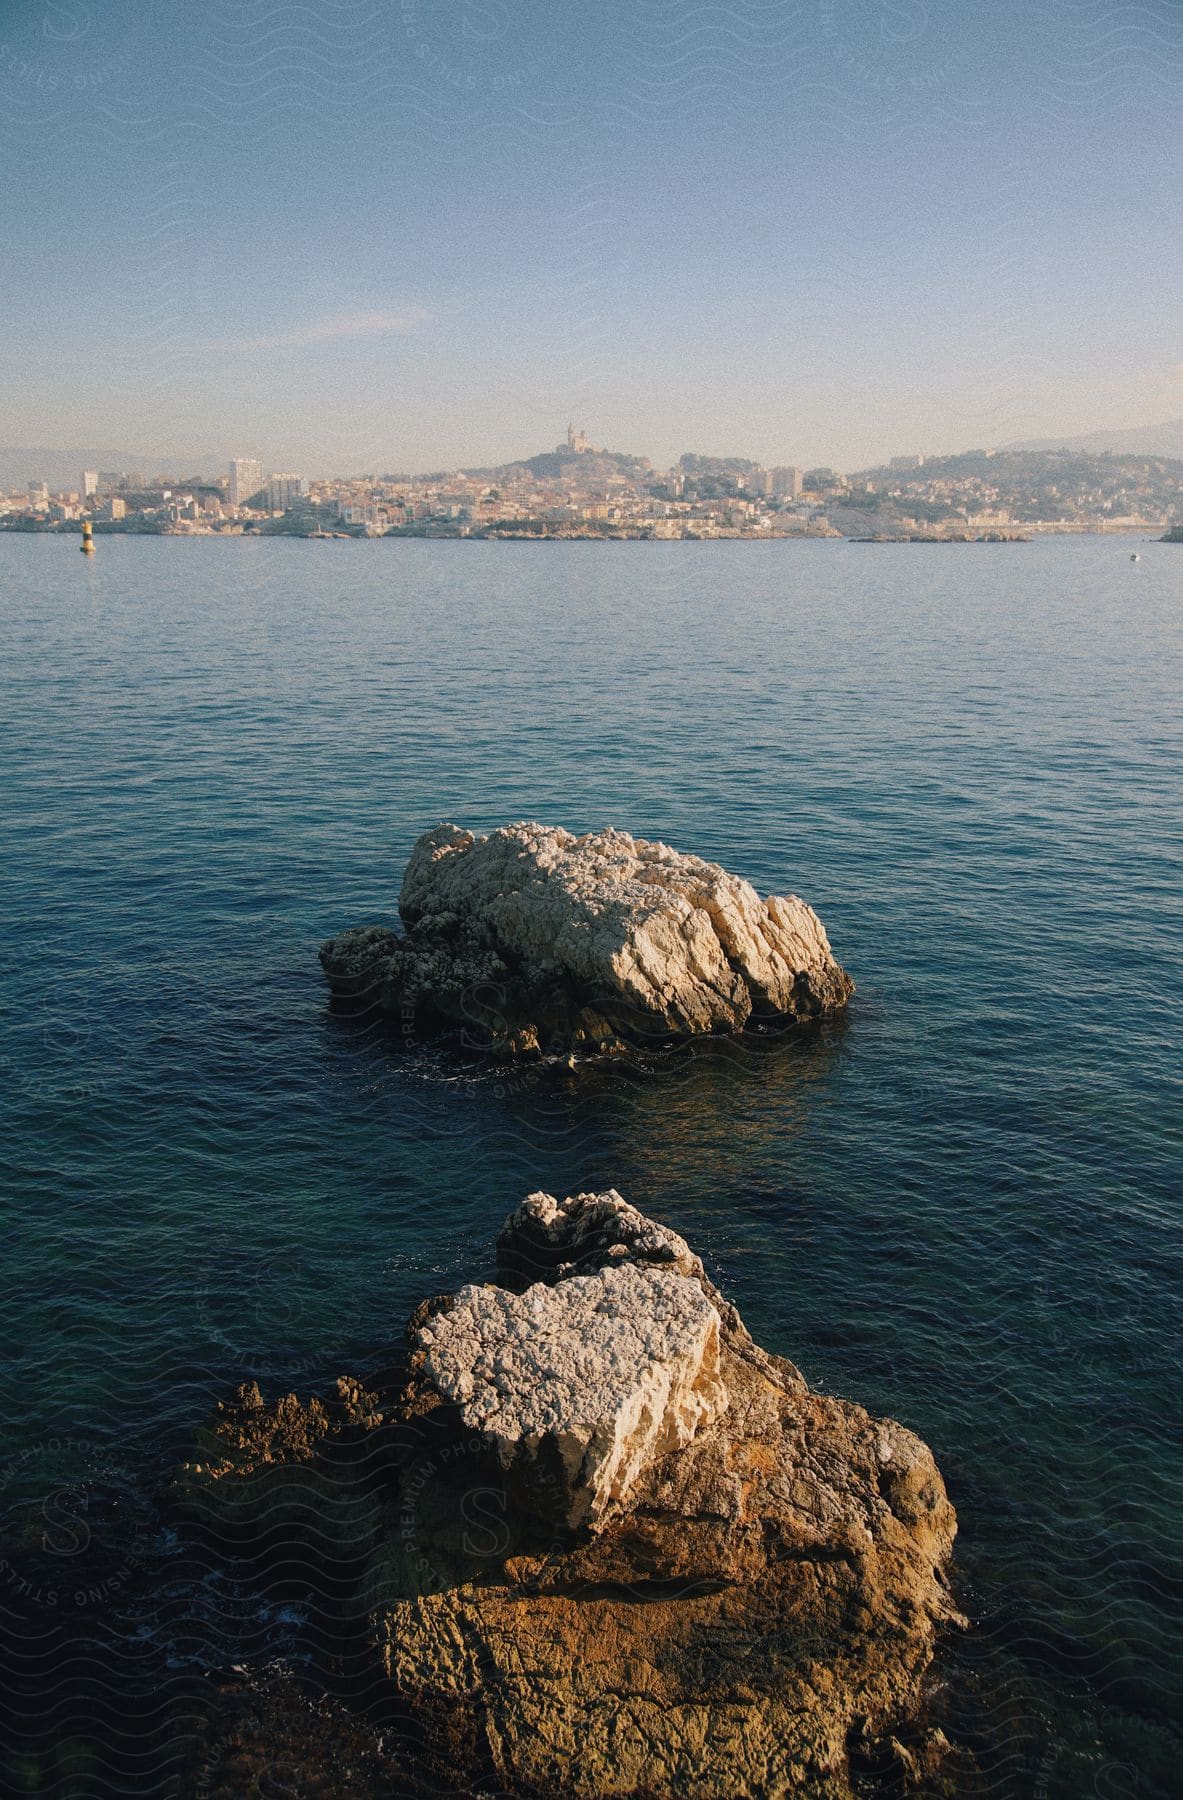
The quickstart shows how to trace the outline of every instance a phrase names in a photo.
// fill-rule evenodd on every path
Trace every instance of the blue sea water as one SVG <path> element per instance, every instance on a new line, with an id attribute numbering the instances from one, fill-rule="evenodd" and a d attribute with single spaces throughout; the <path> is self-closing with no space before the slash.
<path id="1" fill-rule="evenodd" d="M 1178 1793 L 1183 1459 L 1178 1373 L 1181 1249 L 1180 999 L 1183 994 L 1183 550 L 1099 537 L 992 546 L 803 544 L 524 544 L 105 538 L 87 560 L 70 538 L 0 536 L 5 931 L 0 950 L 6 1175 L 0 1519 L 18 1539 L 39 1505 L 42 1594 L 21 1592 L 23 1630 L 87 1607 L 112 1671 L 208 1659 L 193 1601 L 130 1604 L 135 1564 L 168 1554 L 135 1525 L 213 1399 L 243 1379 L 303 1388 L 379 1361 L 417 1300 L 485 1269 L 497 1224 L 526 1191 L 613 1186 L 688 1236 L 763 1343 L 795 1360 L 813 1382 L 900 1418 L 931 1442 L 959 1513 L 957 1592 L 971 1629 L 949 1639 L 939 1664 L 950 1710 L 1001 1795 L 1160 1795 Z M 331 1016 L 315 950 L 337 928 L 394 918 L 402 865 L 417 834 L 444 818 L 478 829 L 518 817 L 657 837 L 815 905 L 858 989 L 844 1020 L 782 1042 L 575 1072 L 569 1079 L 461 1068 Z M 78 1787 L 32 1747 L 18 1770 L 27 1792 L 137 1792 L 94 1763 Z M 292 1616 L 264 1607 L 225 1652 L 280 1657 L 293 1651 Z M 17 1598 L 5 1557 L 0 1607 Z"/>

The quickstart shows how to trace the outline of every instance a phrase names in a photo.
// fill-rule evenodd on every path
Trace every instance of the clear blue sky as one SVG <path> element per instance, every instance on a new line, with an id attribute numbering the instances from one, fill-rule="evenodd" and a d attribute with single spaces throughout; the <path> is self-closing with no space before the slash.
<path id="1" fill-rule="evenodd" d="M 1116 5 L 1099 0 L 808 0 L 596 0 L 215 0 L 189 7 L 132 0 L 0 0 L 0 230 L 4 247 L 0 443 L 113 446 L 163 457 L 257 454 L 273 469 L 425 469 L 496 460 L 553 445 L 571 415 L 597 440 L 667 460 L 688 449 L 851 468 L 888 455 L 1151 422 L 1182 414 L 1183 7 L 1175 0 Z"/>

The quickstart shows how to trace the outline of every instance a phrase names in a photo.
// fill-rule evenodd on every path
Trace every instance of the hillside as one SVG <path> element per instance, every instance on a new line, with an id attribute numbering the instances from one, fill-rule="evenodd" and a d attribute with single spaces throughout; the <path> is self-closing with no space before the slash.
<path id="1" fill-rule="evenodd" d="M 1003 446 L 1003 450 L 1016 452 L 1066 449 L 1088 453 L 1159 457 L 1183 460 L 1183 418 L 1154 425 L 1123 429 L 1101 429 L 1072 437 L 1029 440 Z"/>
<path id="2" fill-rule="evenodd" d="M 1173 519 L 1183 514 L 1183 459 L 1090 453 L 1073 450 L 1017 450 L 995 452 L 979 451 L 925 461 L 921 468 L 904 471 L 882 467 L 861 472 L 854 484 L 874 487 L 874 510 L 883 515 L 905 515 L 924 523 L 968 513 L 1006 513 L 1013 524 L 1130 518 Z"/>

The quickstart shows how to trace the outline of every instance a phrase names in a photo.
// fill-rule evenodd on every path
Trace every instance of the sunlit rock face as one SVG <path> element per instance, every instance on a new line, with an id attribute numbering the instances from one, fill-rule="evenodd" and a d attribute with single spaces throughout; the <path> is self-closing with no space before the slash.
<path id="1" fill-rule="evenodd" d="M 481 836 L 444 824 L 417 840 L 398 900 L 404 935 L 373 926 L 345 933 L 322 947 L 321 962 L 338 996 L 480 1032 L 498 1048 L 521 1054 L 596 1049 L 711 1033 L 735 1033 L 757 1019 L 812 1019 L 843 1007 L 854 985 L 834 958 L 821 920 L 793 894 L 761 900 L 752 886 L 719 866 L 613 829 L 580 835 L 534 823 L 517 823 Z"/>
<path id="2" fill-rule="evenodd" d="M 458 1402 L 464 1427 L 488 1436 L 503 1466 L 537 1463 L 560 1472 L 566 1524 L 598 1523 L 610 1503 L 624 1501 L 638 1474 L 654 1460 L 689 1443 L 699 1425 L 713 1418 L 726 1401 L 719 1375 L 720 1317 L 699 1286 L 669 1271 L 628 1263 L 550 1286 L 540 1282 L 518 1294 L 491 1286 L 462 1288 L 449 1308 L 423 1327 L 416 1340 L 426 1376 L 445 1399 Z"/>

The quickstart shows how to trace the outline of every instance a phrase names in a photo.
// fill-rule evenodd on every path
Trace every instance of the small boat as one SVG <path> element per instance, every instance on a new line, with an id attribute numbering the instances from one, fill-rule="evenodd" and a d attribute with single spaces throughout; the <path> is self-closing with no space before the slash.
<path id="1" fill-rule="evenodd" d="M 1130 558 L 1131 562 L 1136 563 L 1140 561 L 1140 554 L 1135 552 L 1131 554 Z"/>

